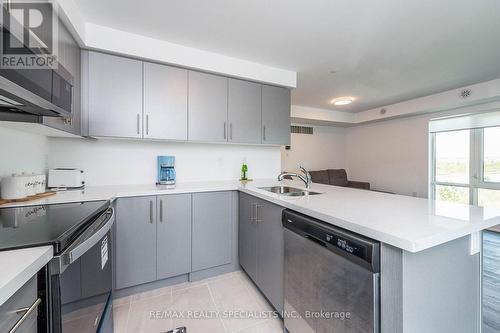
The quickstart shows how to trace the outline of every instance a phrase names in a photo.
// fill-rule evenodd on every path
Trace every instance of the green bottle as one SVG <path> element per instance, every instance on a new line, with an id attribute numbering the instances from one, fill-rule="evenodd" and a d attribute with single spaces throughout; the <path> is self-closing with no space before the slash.
<path id="1" fill-rule="evenodd" d="M 241 168 L 241 180 L 247 180 L 247 174 L 248 168 L 246 163 L 244 161 Z"/>

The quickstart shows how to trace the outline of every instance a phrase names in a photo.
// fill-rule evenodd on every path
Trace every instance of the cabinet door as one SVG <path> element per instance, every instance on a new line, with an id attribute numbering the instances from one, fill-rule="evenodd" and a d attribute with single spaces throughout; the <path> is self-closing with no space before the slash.
<path id="1" fill-rule="evenodd" d="M 262 143 L 271 144 L 287 145 L 290 144 L 290 90 L 286 88 L 264 85 L 262 87 Z"/>
<path id="2" fill-rule="evenodd" d="M 228 138 L 230 142 L 241 143 L 261 143 L 261 85 L 256 83 L 233 79 L 228 79 L 228 109 L 229 131 Z"/>
<path id="3" fill-rule="evenodd" d="M 179 194 L 177 195 L 166 195 L 157 197 L 157 260 L 157 279 L 162 279 L 188 273 L 191 269 L 191 194 Z"/>
<path id="4" fill-rule="evenodd" d="M 31 278 L 4 303 L 0 307 L 0 332 L 13 332 L 12 329 L 20 319 L 22 314 L 26 312 L 24 309 L 31 307 L 37 301 L 37 275 Z M 44 310 L 41 302 L 35 309 L 22 323 L 15 332 L 18 333 L 37 333 L 37 312 Z M 43 332 L 43 326 L 41 326 L 39 331 Z"/>
<path id="5" fill-rule="evenodd" d="M 222 142 L 227 141 L 227 78 L 208 74 L 190 71 L 189 74 L 189 100 L 188 104 L 189 120 L 189 140 L 212 142 Z"/>
<path id="6" fill-rule="evenodd" d="M 88 78 L 88 106 L 89 136 L 100 136 L 134 138 L 142 138 L 142 62 L 137 60 L 89 51 Z"/>
<path id="7" fill-rule="evenodd" d="M 249 195 L 239 192 L 239 228 L 238 232 L 239 262 L 241 266 L 254 282 L 256 279 L 257 262 L 256 251 L 256 229 L 257 225 L 255 220 L 256 210 L 255 198 Z"/>
<path id="8" fill-rule="evenodd" d="M 180 140 L 187 140 L 187 70 L 151 63 L 144 62 L 144 138 Z"/>
<path id="9" fill-rule="evenodd" d="M 231 192 L 209 192 L 207 193 L 194 193 L 192 196 L 192 210 L 193 214 L 192 221 L 192 271 L 196 271 L 231 263 L 232 235 L 231 209 L 232 203 Z"/>
<path id="10" fill-rule="evenodd" d="M 133 286 L 156 280 L 156 197 L 152 196 L 150 197 L 144 197 L 122 198 L 118 199 L 116 205 L 116 265 L 116 272 L 115 276 L 117 289 Z"/>
<path id="11" fill-rule="evenodd" d="M 284 287 L 283 283 L 284 279 L 283 271 L 284 267 L 284 236 L 281 218 L 282 216 L 283 207 L 278 206 L 259 199 L 257 206 L 257 247 L 257 276 L 256 283 L 264 294 L 278 311 L 283 311 Z"/>

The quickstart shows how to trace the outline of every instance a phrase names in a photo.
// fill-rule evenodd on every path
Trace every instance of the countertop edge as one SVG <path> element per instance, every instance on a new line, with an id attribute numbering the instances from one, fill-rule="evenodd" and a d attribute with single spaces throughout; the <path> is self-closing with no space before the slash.
<path id="1" fill-rule="evenodd" d="M 19 271 L 14 273 L 11 278 L 0 286 L 0 307 L 8 300 L 28 281 L 53 258 L 53 246 L 42 246 L 40 247 L 13 250 L 4 252 L 0 252 L 0 256 L 23 256 L 23 261 L 28 260 L 24 257 L 29 256 L 23 252 L 30 251 L 41 251 L 37 254 L 32 254 L 33 260 L 28 264 L 18 268 Z M 9 260 L 16 259 L 15 258 L 9 258 Z"/>

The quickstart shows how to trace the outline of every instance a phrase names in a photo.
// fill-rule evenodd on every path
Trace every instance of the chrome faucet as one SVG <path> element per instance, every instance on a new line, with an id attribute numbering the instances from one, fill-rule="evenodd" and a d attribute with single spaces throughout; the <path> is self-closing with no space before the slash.
<path id="1" fill-rule="evenodd" d="M 294 177 L 298 178 L 303 181 L 308 189 L 311 187 L 311 176 L 307 170 L 301 166 L 300 165 L 300 169 L 304 174 L 305 175 L 301 175 L 297 173 L 293 172 L 288 172 L 284 171 L 278 175 L 278 181 L 282 181 L 285 177 Z"/>

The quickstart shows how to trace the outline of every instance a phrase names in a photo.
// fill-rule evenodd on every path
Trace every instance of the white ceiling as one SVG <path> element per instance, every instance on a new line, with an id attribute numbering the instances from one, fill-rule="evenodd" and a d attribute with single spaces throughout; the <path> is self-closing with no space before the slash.
<path id="1" fill-rule="evenodd" d="M 76 0 L 85 21 L 251 61 L 298 72 L 298 88 L 293 91 L 292 104 L 337 110 L 357 112 L 500 77 L 500 0 L 384 0 L 380 1 L 366 0 L 209 0 Z M 357 101 L 349 106 L 333 107 L 329 102 L 332 98 L 346 95 L 356 97 Z"/>

